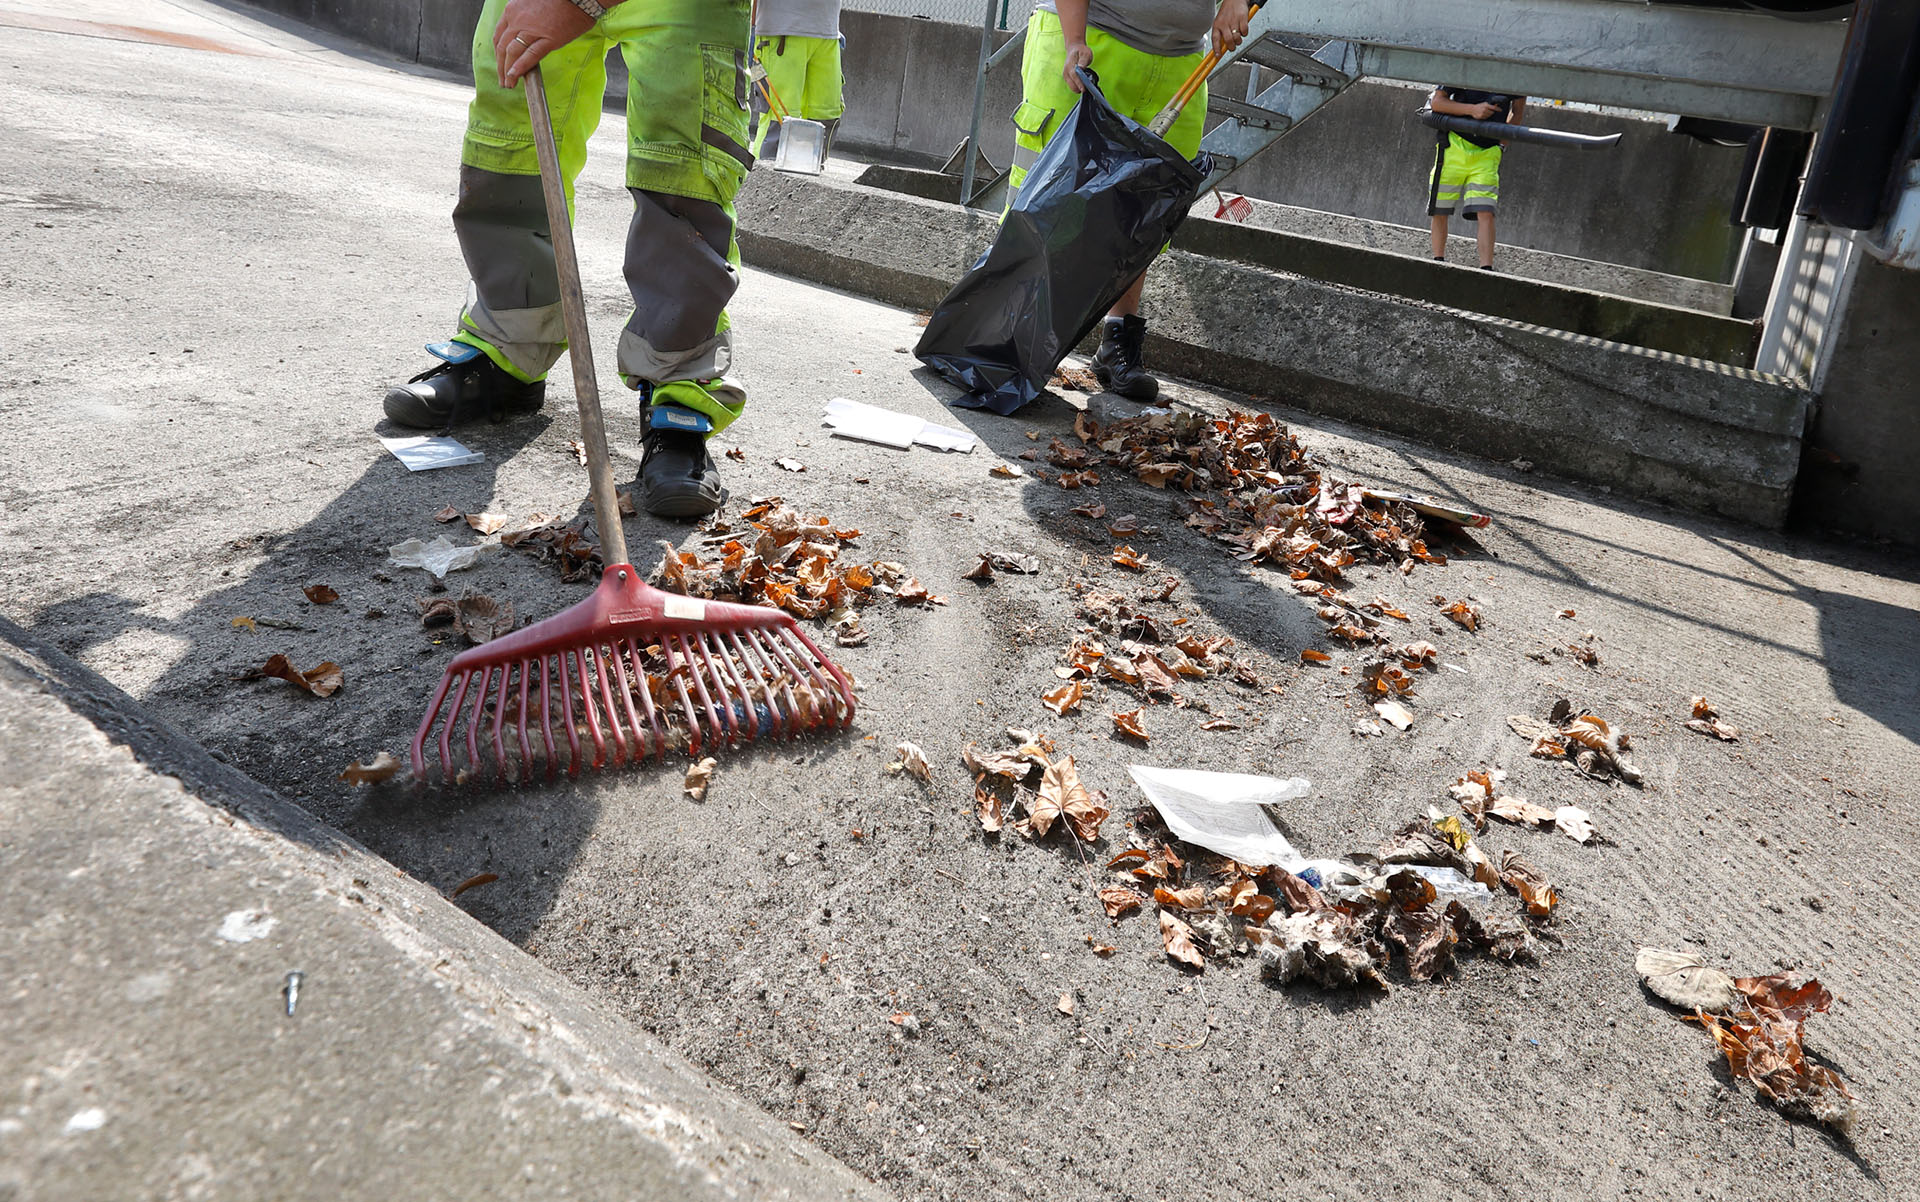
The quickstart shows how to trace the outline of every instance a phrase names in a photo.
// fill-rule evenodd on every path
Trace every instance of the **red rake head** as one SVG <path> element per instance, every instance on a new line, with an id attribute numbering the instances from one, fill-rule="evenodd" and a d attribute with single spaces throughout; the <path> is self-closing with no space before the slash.
<path id="1" fill-rule="evenodd" d="M 425 780 L 427 742 L 434 740 L 443 779 L 457 784 L 484 773 L 483 740 L 502 780 L 530 781 L 540 760 L 550 780 L 564 761 L 567 774 L 664 755 L 670 746 L 692 755 L 768 735 L 791 737 L 806 729 L 849 726 L 856 703 L 848 677 L 808 639 L 791 616 L 771 608 L 707 601 L 663 592 L 642 582 L 630 563 L 607 567 L 593 595 L 551 618 L 464 652 L 451 662 L 412 742 L 413 775 Z"/>

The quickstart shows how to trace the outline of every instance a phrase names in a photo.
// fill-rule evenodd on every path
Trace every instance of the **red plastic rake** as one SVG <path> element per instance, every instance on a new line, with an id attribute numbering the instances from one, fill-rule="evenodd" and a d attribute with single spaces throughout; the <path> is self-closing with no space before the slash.
<path id="1" fill-rule="evenodd" d="M 704 749 L 850 723 L 856 703 L 849 680 L 784 612 L 770 608 L 706 601 L 664 592 L 644 584 L 628 559 L 597 390 L 578 271 L 542 79 L 537 66 L 524 80 L 544 187 L 603 561 L 602 579 L 592 596 L 551 618 L 466 651 L 451 661 L 415 736 L 410 754 L 415 777 L 427 778 L 427 747 L 432 742 L 444 780 L 457 781 L 485 775 L 489 755 L 500 779 L 531 780 L 539 763 L 551 779 L 564 761 L 567 773 L 663 756 L 670 747 L 698 756 Z"/>

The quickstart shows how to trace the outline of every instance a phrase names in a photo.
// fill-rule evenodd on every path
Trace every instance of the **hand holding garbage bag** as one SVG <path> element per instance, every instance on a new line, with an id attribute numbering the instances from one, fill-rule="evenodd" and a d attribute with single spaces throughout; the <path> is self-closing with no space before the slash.
<path id="1" fill-rule="evenodd" d="M 1157 255 L 1187 215 L 1207 176 L 1203 162 L 1190 162 L 1141 125 L 1114 111 L 1102 95 L 1094 72 L 1079 71 L 1084 93 L 1033 166 L 994 243 L 936 308 L 915 351 L 918 358 L 969 393 L 953 404 L 1011 414 L 1040 395 L 1056 367 Z"/>

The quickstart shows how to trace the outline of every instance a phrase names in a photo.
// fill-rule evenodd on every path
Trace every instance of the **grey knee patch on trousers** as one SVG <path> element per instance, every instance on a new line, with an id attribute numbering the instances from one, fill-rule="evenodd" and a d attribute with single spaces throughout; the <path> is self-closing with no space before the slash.
<path id="1" fill-rule="evenodd" d="M 728 259 L 734 236 L 734 221 L 725 208 L 713 202 L 630 188 L 636 204 L 626 244 L 625 274 L 634 309 L 619 342 L 619 367 L 622 375 L 657 381 L 718 378 L 731 367 L 731 335 L 718 331 L 720 319 L 739 284 L 739 274 Z"/>

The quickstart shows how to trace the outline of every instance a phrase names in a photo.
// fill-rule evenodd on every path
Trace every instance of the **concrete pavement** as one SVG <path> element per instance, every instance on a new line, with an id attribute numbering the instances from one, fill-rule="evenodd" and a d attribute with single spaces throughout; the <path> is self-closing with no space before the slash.
<path id="1" fill-rule="evenodd" d="M 388 905 L 496 873 L 457 903 L 524 953 L 854 1170 L 914 1199 L 1138 1199 L 1257 1191 L 1343 1198 L 1536 1196 L 1907 1197 L 1920 1187 L 1909 997 L 1916 938 L 1908 878 L 1920 731 L 1920 574 L 1912 561 L 1689 517 L 1293 412 L 1285 418 L 1343 476 L 1463 499 L 1495 515 L 1491 531 L 1445 566 L 1355 570 L 1348 591 L 1400 603 L 1453 666 L 1421 677 L 1412 732 L 1358 737 L 1354 654 L 1303 668 L 1323 626 L 1278 573 L 1239 564 L 1183 525 L 1180 497 L 1117 477 L 1077 492 L 985 471 L 1070 432 L 1074 408 L 1052 400 L 1011 421 L 947 409 L 948 388 L 911 369 L 912 312 L 750 270 L 735 311 L 752 409 L 724 438 L 733 504 L 767 493 L 861 531 L 859 556 L 903 563 L 949 603 L 929 611 L 872 607 L 868 645 L 835 651 L 861 681 L 862 714 L 850 737 L 729 755 L 702 805 L 683 797 L 677 765 L 518 793 L 353 790 L 335 778 L 349 760 L 401 746 L 455 645 L 414 617 L 425 578 L 386 564 L 387 546 L 440 533 L 435 510 L 575 513 L 584 495 L 565 378 L 540 420 L 461 432 L 485 464 L 410 477 L 374 442 L 379 391 L 449 329 L 463 274 L 447 221 L 463 90 L 254 28 L 227 9 L 109 5 L 87 14 L 101 24 L 174 24 L 259 51 L 237 54 L 14 24 L 0 49 L 0 130 L 20 168 L 0 189 L 0 612 L 407 875 Z M 1318 853 L 1373 846 L 1471 768 L 1499 765 L 1533 802 L 1588 808 L 1608 843 L 1502 828 L 1487 839 L 1538 861 L 1564 895 L 1545 958 L 1518 970 L 1478 961 L 1444 982 L 1357 996 L 1267 985 L 1244 960 L 1191 976 L 1165 960 L 1151 915 L 1108 923 L 1073 844 L 982 836 L 958 752 L 1013 725 L 1044 728 L 1118 811 L 1089 858 L 1125 845 L 1133 762 L 1307 775 L 1315 791 L 1286 817 L 1295 840 Z M 1844 1000 L 1810 1025 L 1810 1044 L 1852 1079 L 1867 1114 L 1851 1145 L 1790 1121 L 1716 1073 L 1705 1036 L 1644 996 L 1630 970 L 1639 942 L 1687 943 L 1729 969 L 1816 971 Z M 1198 707 L 1147 706 L 1145 747 L 1114 737 L 1106 714 L 1140 704 L 1114 689 L 1062 720 L 1038 701 L 1079 626 L 1072 586 L 1141 587 L 1109 564 L 1109 531 L 1072 510 L 1093 500 L 1158 530 L 1137 544 L 1181 583 L 1157 612 L 1202 636 L 1229 635 L 1262 676 L 1262 692 L 1211 681 L 1191 697 L 1242 728 L 1202 732 Z M 5 898 L 39 916 L 44 893 L 154 914 L 170 958 L 226 972 L 239 1036 L 290 1048 L 303 1031 L 274 1010 L 290 944 L 207 940 L 205 926 L 266 899 L 289 936 L 349 907 L 276 887 L 263 860 L 260 890 L 216 899 L 145 868 L 101 881 L 41 872 Z M 1650 789 L 1607 788 L 1526 756 L 1504 721 L 1566 695 L 1627 727 Z M 580 191 L 583 258 L 603 367 L 626 305 L 617 259 L 627 200 L 618 184 L 619 130 L 604 128 Z M 816 415 L 836 395 L 972 428 L 987 445 L 970 457 L 892 451 L 826 437 Z M 533 558 L 513 553 L 448 580 L 544 617 L 581 595 Z M 325 701 L 240 676 L 274 653 L 343 664 L 347 686 Z M 116 1107 L 49 1091 L 49 1139 L 112 1135 Z M 333 1048 L 410 1047 L 338 1014 L 318 973 L 310 1000 Z M 1042 573 L 980 585 L 960 578 L 984 549 L 1035 554 Z M 1747 735 L 1724 745 L 1682 729 L 1690 694 L 1707 693 Z M 531 1124 L 569 1118 L 524 1058 L 509 1074 Z M 1432 594 L 1472 597 L 1488 619 L 1478 635 L 1429 617 Z M 898 740 L 921 742 L 936 766 L 928 786 L 885 772 Z M 80 868 L 66 818 L 32 828 L 34 854 Z M 692 532 L 640 519 L 632 540 L 641 563 Z M 638 431 L 625 407 L 609 407 L 620 472 L 633 473 Z M 31 970 L 87 983 L 114 966 L 69 965 L 40 943 Z M 1172 403 L 1207 413 L 1245 400 L 1175 381 Z M 88 739 L 45 713 L 31 741 Z M 1555 653 L 1593 630 L 1598 667 Z M 100 1010 L 79 1010 L 74 1029 L 110 1042 Z M 342 593 L 326 607 L 301 595 L 317 582 Z M 420 1059 L 466 1065 L 464 1044 Z"/>
<path id="2" fill-rule="evenodd" d="M 3 618 L 0 625 L 0 866 L 10 899 L 0 933 L 0 1195 L 18 1199 L 449 1197 L 822 1200 L 885 1196 L 779 1123 L 751 1109 L 420 884 L 146 715 L 118 690 Z"/>

